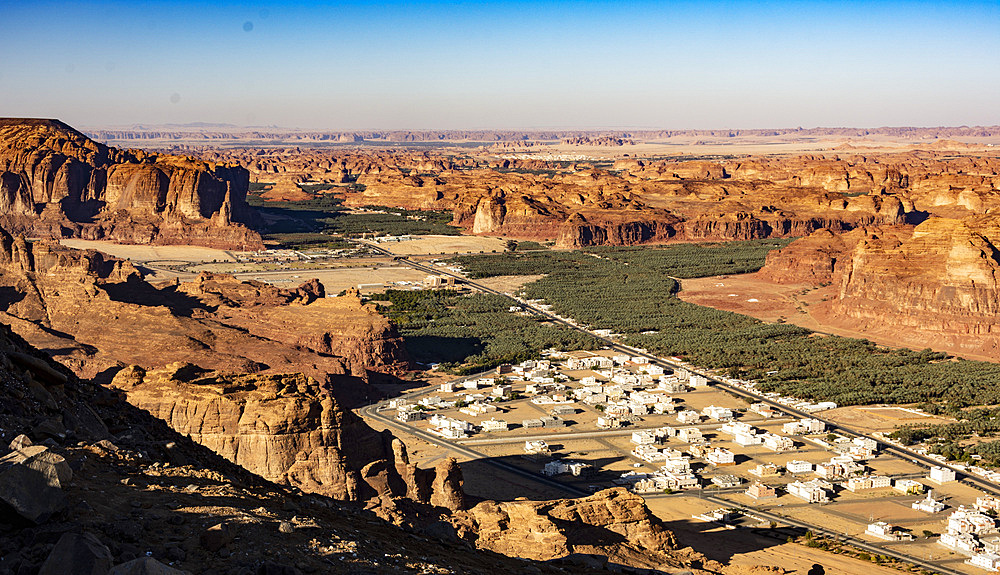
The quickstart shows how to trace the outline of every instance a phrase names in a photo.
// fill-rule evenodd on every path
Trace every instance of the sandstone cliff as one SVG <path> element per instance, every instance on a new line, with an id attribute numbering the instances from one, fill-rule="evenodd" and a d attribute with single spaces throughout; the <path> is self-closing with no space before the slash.
<path id="1" fill-rule="evenodd" d="M 365 382 L 374 377 L 390 377 L 410 368 L 401 339 L 395 328 L 370 305 L 362 304 L 356 294 L 326 299 L 318 282 L 310 282 L 297 289 L 285 290 L 257 282 L 242 283 L 229 276 L 204 275 L 193 283 L 156 287 L 143 282 L 131 264 L 91 251 L 74 251 L 46 241 L 29 243 L 0 232 L 0 321 L 83 376 L 108 378 L 123 365 L 139 365 L 148 370 L 181 361 L 225 372 L 273 374 L 301 372 L 327 387 L 348 405 L 354 405 L 372 394 Z"/>
<path id="2" fill-rule="evenodd" d="M 409 464 L 405 447 L 387 432 L 377 433 L 350 411 L 345 409 L 313 379 L 297 373 L 277 375 L 228 375 L 202 370 L 190 364 L 177 363 L 158 370 L 147 371 L 133 365 L 114 376 L 113 386 L 124 391 L 128 402 L 164 421 L 173 429 L 255 474 L 277 483 L 346 501 L 364 501 L 381 497 L 408 497 L 422 503 L 441 505 L 457 511 L 463 503 L 452 494 L 461 492 L 461 474 L 438 478 Z"/>
<path id="3" fill-rule="evenodd" d="M 897 342 L 913 347 L 929 347 L 1000 358 L 1000 287 L 997 282 L 1000 271 L 1000 227 L 992 216 L 970 216 L 962 219 L 931 217 L 917 226 L 885 226 L 859 229 L 842 235 L 823 230 L 770 254 L 759 276 L 778 283 L 832 284 L 836 291 L 834 297 L 815 306 L 812 312 L 835 324 L 874 334 L 893 332 Z"/>
<path id="4" fill-rule="evenodd" d="M 244 226 L 255 217 L 245 202 L 249 179 L 245 168 L 203 162 L 180 157 L 151 155 L 141 151 L 125 151 L 101 145 L 57 120 L 0 118 L 0 225 L 12 232 L 36 236 L 105 239 L 126 243 L 157 244 L 192 244 L 235 249 L 257 249 L 262 246 L 259 235 Z"/>

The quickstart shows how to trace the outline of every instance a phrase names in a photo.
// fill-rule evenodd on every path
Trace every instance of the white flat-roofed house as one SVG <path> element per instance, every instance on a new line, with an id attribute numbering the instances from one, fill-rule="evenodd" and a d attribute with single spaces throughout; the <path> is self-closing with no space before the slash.
<path id="1" fill-rule="evenodd" d="M 631 443 L 638 445 L 649 445 L 657 442 L 657 438 L 655 430 L 637 430 L 632 433 L 631 438 Z"/>
<path id="2" fill-rule="evenodd" d="M 711 478 L 711 482 L 721 488 L 726 488 L 737 487 L 742 483 L 742 479 L 735 475 L 718 475 Z"/>
<path id="3" fill-rule="evenodd" d="M 785 487 L 788 493 L 809 503 L 822 503 L 829 502 L 828 492 L 832 487 L 829 483 L 818 480 L 813 480 L 808 482 L 802 482 L 798 481 L 790 483 Z"/>
<path id="4" fill-rule="evenodd" d="M 622 424 L 620 418 L 615 416 L 607 415 L 598 416 L 596 423 L 596 426 L 601 429 L 619 429 Z"/>
<path id="5" fill-rule="evenodd" d="M 451 393 L 455 391 L 456 387 L 455 382 L 444 382 L 439 386 L 439 391 L 443 393 Z"/>
<path id="6" fill-rule="evenodd" d="M 977 535 L 996 532 L 996 526 L 995 520 L 987 515 L 963 506 L 959 506 L 948 518 L 947 531 L 955 533 L 971 533 Z"/>
<path id="7" fill-rule="evenodd" d="M 555 460 L 546 463 L 542 470 L 542 474 L 548 476 L 552 476 L 569 472 L 569 464 L 559 460 Z"/>
<path id="8" fill-rule="evenodd" d="M 756 429 L 748 423 L 733 421 L 728 421 L 718 428 L 720 432 L 732 435 L 741 434 L 756 434 Z"/>
<path id="9" fill-rule="evenodd" d="M 757 434 L 753 432 L 748 433 L 737 433 L 733 435 L 733 442 L 741 446 L 760 445 L 763 441 L 763 436 Z"/>
<path id="10" fill-rule="evenodd" d="M 666 456 L 664 452 L 653 445 L 645 444 L 638 445 L 630 452 L 637 458 L 650 462 L 662 461 L 666 459 Z"/>
<path id="11" fill-rule="evenodd" d="M 549 452 L 549 446 L 545 441 L 541 440 L 534 440 L 532 441 L 526 441 L 524 449 L 526 454 L 543 454 Z"/>
<path id="12" fill-rule="evenodd" d="M 934 466 L 930 468 L 928 479 L 938 484 L 943 484 L 956 481 L 956 472 L 951 468 L 939 466 Z"/>
<path id="13" fill-rule="evenodd" d="M 795 444 L 790 438 L 772 433 L 767 433 L 763 435 L 763 446 L 766 448 L 776 452 L 795 450 Z"/>
<path id="14" fill-rule="evenodd" d="M 510 397 L 513 393 L 513 389 L 511 385 L 503 384 L 495 386 L 492 390 L 491 395 L 495 397 L 504 398 Z"/>
<path id="15" fill-rule="evenodd" d="M 971 556 L 965 563 L 985 570 L 995 572 L 1000 571 L 1000 554 L 992 552 L 981 552 Z"/>
<path id="16" fill-rule="evenodd" d="M 676 417 L 678 422 L 682 424 L 690 424 L 699 423 L 701 420 L 701 415 L 697 411 L 689 410 L 684 410 L 677 413 Z"/>
<path id="17" fill-rule="evenodd" d="M 526 419 L 522 421 L 522 427 L 527 428 L 540 428 L 544 426 L 544 424 L 541 419 L 533 418 L 531 419 Z"/>
<path id="18" fill-rule="evenodd" d="M 978 551 L 980 544 L 976 536 L 970 533 L 950 532 L 941 533 L 938 543 L 943 546 L 968 555 L 974 554 Z"/>
<path id="19" fill-rule="evenodd" d="M 813 464 L 805 461 L 797 460 L 788 461 L 785 467 L 788 472 L 793 474 L 813 472 Z"/>
<path id="20" fill-rule="evenodd" d="M 716 466 L 728 466 L 735 465 L 735 454 L 727 449 L 721 448 L 715 448 L 707 453 L 704 458 L 708 464 Z"/>
<path id="21" fill-rule="evenodd" d="M 1000 499 L 991 495 L 986 495 L 977 498 L 975 505 L 976 509 L 982 512 L 987 512 L 991 510 L 996 512 L 1000 512 Z"/>
<path id="22" fill-rule="evenodd" d="M 480 426 L 484 432 L 503 432 L 508 431 L 509 427 L 507 421 L 503 420 L 499 420 L 492 418 L 489 420 L 484 420 Z"/>
<path id="23" fill-rule="evenodd" d="M 750 406 L 749 411 L 756 413 L 761 416 L 765 418 L 770 418 L 775 417 L 780 414 L 769 405 L 764 403 L 755 403 Z"/>
<path id="24" fill-rule="evenodd" d="M 658 383 L 657 388 L 669 393 L 684 393 L 687 389 L 686 385 L 678 381 L 671 376 L 664 376 L 666 377 L 661 377 Z"/>
<path id="25" fill-rule="evenodd" d="M 818 433 L 825 431 L 826 427 L 825 423 L 819 420 L 811 418 L 803 418 L 799 420 L 785 423 L 782 427 L 782 432 L 789 435 L 796 435 Z"/>
<path id="26" fill-rule="evenodd" d="M 732 410 L 728 408 L 711 405 L 703 409 L 701 414 L 715 420 L 722 421 L 728 421 L 733 418 L 733 414 Z"/>
<path id="27" fill-rule="evenodd" d="M 708 385 L 708 379 L 704 376 L 696 374 L 691 374 L 689 379 L 689 383 L 693 388 L 697 388 L 704 387 Z"/>
<path id="28" fill-rule="evenodd" d="M 414 409 L 399 410 L 396 417 L 396 419 L 401 422 L 406 423 L 422 420 L 426 418 L 426 412 Z"/>
<path id="29" fill-rule="evenodd" d="M 679 429 L 677 433 L 677 438 L 684 443 L 693 443 L 704 442 L 704 437 L 702 431 L 695 427 L 685 427 Z"/>

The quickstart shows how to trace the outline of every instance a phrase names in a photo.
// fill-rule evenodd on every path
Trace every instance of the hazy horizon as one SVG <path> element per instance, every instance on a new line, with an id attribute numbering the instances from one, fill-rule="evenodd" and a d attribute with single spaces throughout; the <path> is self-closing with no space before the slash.
<path id="1" fill-rule="evenodd" d="M 206 122 L 307 130 L 571 130 L 744 129 L 994 126 L 1000 124 L 1000 18 L 999 2 L 699 2 L 388 2 L 283 2 L 243 4 L 173 1 L 136 4 L 121 2 L 41 2 L 4 8 L 6 27 L 0 46 L 9 57 L 0 63 L 0 116 L 55 117 L 77 127 L 95 128 Z"/>

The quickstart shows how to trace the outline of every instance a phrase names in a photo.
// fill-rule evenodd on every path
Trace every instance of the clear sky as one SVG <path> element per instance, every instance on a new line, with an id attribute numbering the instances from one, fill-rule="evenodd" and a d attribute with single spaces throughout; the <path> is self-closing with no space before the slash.
<path id="1" fill-rule="evenodd" d="M 405 2 L 61 2 L 0 0 L 0 116 L 56 117 L 78 127 L 204 122 L 328 129 L 615 128 L 709 128 L 937 126 L 1000 125 L 1000 0 L 957 2 L 440 2 L 416 0 Z"/>

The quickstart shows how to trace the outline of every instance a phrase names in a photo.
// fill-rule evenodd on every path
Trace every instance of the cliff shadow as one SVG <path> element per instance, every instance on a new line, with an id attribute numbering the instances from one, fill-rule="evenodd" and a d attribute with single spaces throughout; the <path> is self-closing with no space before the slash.
<path id="1" fill-rule="evenodd" d="M 512 501 L 520 498 L 535 501 L 542 501 L 577 497 L 615 486 L 613 480 L 621 475 L 621 470 L 605 469 L 610 465 L 620 463 L 625 457 L 610 457 L 600 458 L 507 455 L 464 461 L 460 462 L 466 494 L 472 502 L 487 500 Z M 591 468 L 578 476 L 565 473 L 547 477 L 541 473 L 546 463 L 556 460 L 589 464 Z"/>
<path id="2" fill-rule="evenodd" d="M 408 353 L 414 361 L 424 364 L 447 363 L 460 363 L 470 356 L 480 353 L 485 347 L 482 341 L 475 337 L 454 337 L 423 335 L 404 338 L 404 342 Z"/>
<path id="3" fill-rule="evenodd" d="M 731 523 L 736 529 L 729 529 L 719 523 L 689 519 L 665 521 L 665 527 L 674 533 L 680 547 L 693 547 L 703 554 L 707 559 L 727 563 L 736 555 L 764 550 L 787 543 L 789 538 L 795 539 L 804 535 L 807 530 L 794 527 L 761 527 L 747 517 L 742 517 Z"/>
<path id="4" fill-rule="evenodd" d="M 158 288 L 144 281 L 128 281 L 130 282 L 112 283 L 101 285 L 101 287 L 113 301 L 149 307 L 162 306 L 168 307 L 174 315 L 185 317 L 191 317 L 196 310 L 209 313 L 213 312 L 218 308 L 207 304 L 193 296 L 177 291 L 176 286 L 170 286 Z"/>

